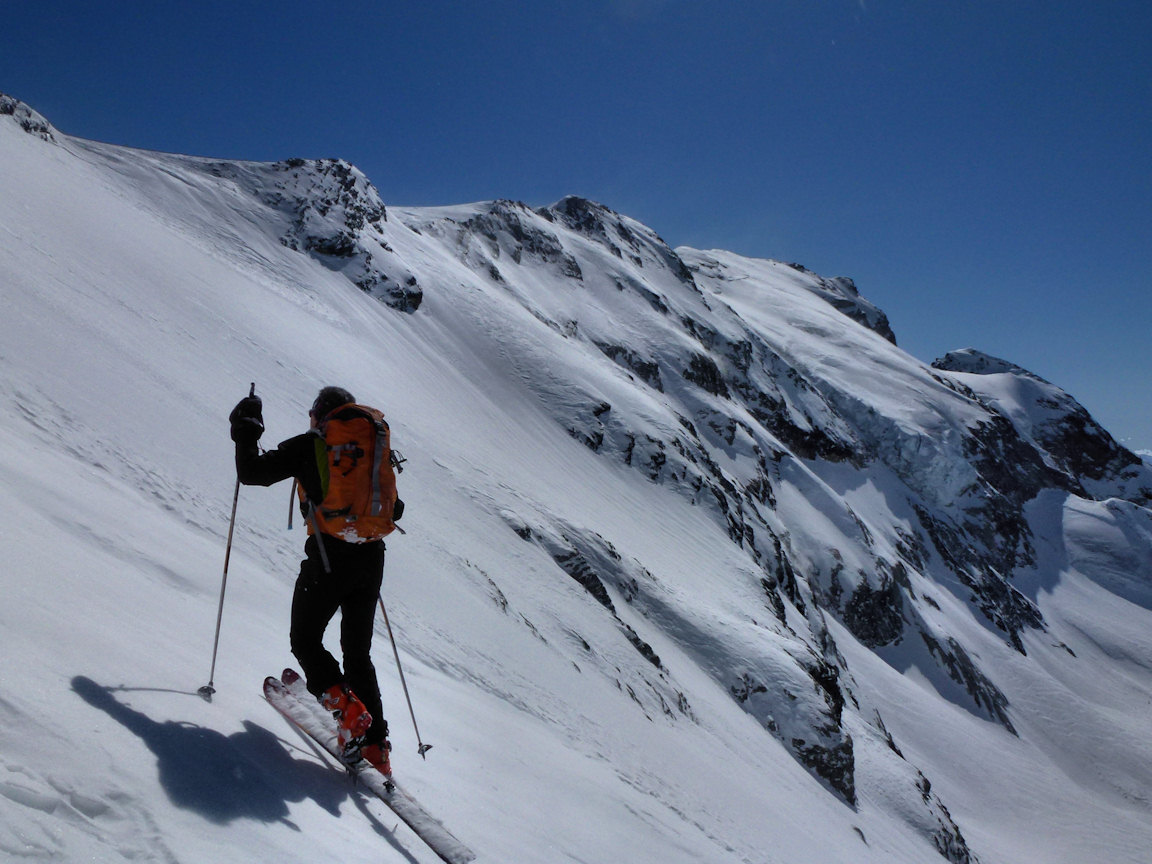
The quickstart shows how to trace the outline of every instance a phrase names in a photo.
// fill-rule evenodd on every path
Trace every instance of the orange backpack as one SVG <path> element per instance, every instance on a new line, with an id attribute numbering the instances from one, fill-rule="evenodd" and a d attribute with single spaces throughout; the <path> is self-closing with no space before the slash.
<path id="1" fill-rule="evenodd" d="M 381 539 L 395 530 L 397 494 L 389 427 L 382 413 L 375 408 L 349 403 L 334 410 L 321 419 L 317 428 L 316 451 L 323 498 L 314 508 L 308 528 L 352 543 L 363 543 Z M 302 484 L 298 493 L 306 508 L 308 503 Z"/>

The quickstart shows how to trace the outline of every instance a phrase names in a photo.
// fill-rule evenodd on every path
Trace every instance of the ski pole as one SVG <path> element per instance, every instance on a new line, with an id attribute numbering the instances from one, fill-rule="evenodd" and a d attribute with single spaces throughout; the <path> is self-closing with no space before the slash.
<path id="1" fill-rule="evenodd" d="M 215 633 L 209 684 L 200 687 L 197 693 L 209 703 L 215 691 L 214 684 L 214 672 L 216 663 L 228 571 L 237 509 L 240 480 L 238 475 L 235 486 L 229 528 L 227 538 L 222 580 Z M 254 396 L 255 383 L 251 382 L 249 397 Z"/>
<path id="2" fill-rule="evenodd" d="M 396 644 L 381 593 L 378 597 L 386 628 L 390 639 L 400 678 L 413 724 L 418 743 L 418 752 L 422 759 L 426 759 L 426 752 L 432 748 L 432 744 L 424 744 L 421 739 L 405 678 L 400 661 Z"/>

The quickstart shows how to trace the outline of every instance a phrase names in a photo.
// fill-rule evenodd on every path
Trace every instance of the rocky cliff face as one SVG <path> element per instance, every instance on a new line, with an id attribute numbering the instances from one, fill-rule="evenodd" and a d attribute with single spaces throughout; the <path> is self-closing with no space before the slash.
<path id="1" fill-rule="evenodd" d="M 990 412 L 1005 416 L 1011 428 L 1011 434 L 1019 438 L 1053 474 L 1047 478 L 1052 485 L 1064 486 L 1088 498 L 1108 497 L 1119 490 L 1123 497 L 1145 505 L 1152 499 L 1146 473 L 1139 458 L 1114 440 L 1073 397 L 1058 387 L 1019 366 L 972 349 L 951 352 L 932 363 L 933 368 L 968 376 L 974 390 L 980 390 L 982 381 L 1010 388 L 1010 393 L 998 394 L 996 390 L 972 397 L 982 401 Z"/>
<path id="2" fill-rule="evenodd" d="M 1144 504 L 1152 479 L 1147 469 L 1108 438 L 1071 398 L 1025 372 L 969 353 L 924 366 L 898 351 L 886 318 L 845 279 L 825 279 L 800 267 L 713 252 L 671 249 L 647 227 L 585 199 L 569 198 L 539 210 L 508 201 L 400 217 L 573 346 L 599 371 L 595 379 L 556 384 L 533 375 L 530 357 L 509 360 L 567 433 L 600 455 L 689 500 L 747 554 L 751 570 L 738 576 L 749 631 L 730 638 L 722 655 L 705 663 L 739 703 L 845 800 L 855 800 L 854 741 L 862 733 L 884 740 L 882 717 L 863 714 L 861 694 L 827 624 L 831 616 L 872 650 L 914 656 L 954 683 L 970 709 L 1013 730 L 1011 704 L 972 650 L 941 622 L 942 592 L 966 605 L 1021 653 L 1024 632 L 1046 626 L 1034 600 L 1015 586 L 1016 574 L 1033 565 L 1036 536 L 1027 508 L 1045 489 L 1080 495 L 1120 495 Z M 601 538 L 566 527 L 512 520 L 525 542 L 538 543 L 613 616 L 615 595 L 686 647 L 708 623 L 666 599 L 657 576 L 617 553 Z M 690 712 L 644 639 L 633 632 L 657 710 Z M 1032 387 L 1028 420 L 979 386 L 992 373 Z M 923 804 L 939 816 L 938 845 L 953 860 L 966 860 L 966 847 L 942 806 L 926 793 Z M 877 491 L 856 503 L 847 492 L 866 485 Z M 854 737 L 847 711 L 865 719 Z"/>
<path id="3" fill-rule="evenodd" d="M 963 636 L 950 631 L 942 607 L 958 601 L 1019 652 L 1026 652 L 1024 634 L 1046 627 L 1036 602 L 1016 581 L 1034 565 L 1038 526 L 1030 522 L 1029 505 L 1046 491 L 1147 503 L 1152 473 L 1108 437 L 1068 395 L 1015 367 L 967 351 L 926 366 L 899 352 L 886 318 L 845 279 L 825 279 L 800 267 L 668 246 L 650 229 L 591 201 L 571 197 L 537 211 L 511 201 L 403 218 L 585 356 L 599 374 L 561 385 L 533 376 L 531 358 L 510 356 L 514 368 L 567 432 L 594 452 L 691 501 L 747 555 L 748 572 L 730 575 L 729 589 L 740 598 L 741 631 L 719 638 L 720 652 L 699 659 L 735 699 L 845 801 L 855 802 L 858 746 L 882 742 L 893 760 L 905 760 L 844 660 L 828 622 L 835 618 L 861 643 L 895 663 L 934 667 L 964 706 L 1014 732 L 1012 705 Z M 614 596 L 688 649 L 719 625 L 670 600 L 657 575 L 617 552 L 601 537 L 566 526 L 512 519 L 523 540 L 540 545 L 618 620 Z M 972 858 L 960 831 L 922 773 L 908 765 L 908 792 L 942 855 L 956 862 Z M 691 717 L 691 706 L 640 632 L 628 628 L 643 664 L 635 697 L 647 709 Z M 1015 395 L 999 397 L 982 386 L 993 378 L 1010 382 Z"/>
<path id="4" fill-rule="evenodd" d="M 278 239 L 286 247 L 312 255 L 328 268 L 342 273 L 359 288 L 399 311 L 415 312 L 424 296 L 416 275 L 397 263 L 387 240 L 387 212 L 376 188 L 358 169 L 343 160 L 335 159 L 312 160 L 291 159 L 266 165 L 213 162 L 206 165 L 204 170 L 233 181 L 288 219 Z"/>

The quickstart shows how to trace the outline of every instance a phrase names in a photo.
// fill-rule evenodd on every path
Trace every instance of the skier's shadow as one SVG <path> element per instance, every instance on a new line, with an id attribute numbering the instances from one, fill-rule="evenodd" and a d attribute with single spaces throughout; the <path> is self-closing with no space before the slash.
<path id="1" fill-rule="evenodd" d="M 170 721 L 158 722 L 116 700 L 111 690 L 81 675 L 71 680 L 73 691 L 91 705 L 102 710 L 140 737 L 157 757 L 161 784 L 174 806 L 195 811 L 214 823 L 225 824 L 244 817 L 269 822 L 288 821 L 288 802 L 311 797 L 329 813 L 338 814 L 340 803 L 349 792 L 330 771 L 315 763 L 293 759 L 273 733 L 247 720 L 242 731 L 229 736 L 189 723 Z"/>
<path id="2" fill-rule="evenodd" d="M 338 816 L 341 803 L 350 797 L 371 819 L 375 830 L 413 861 L 396 842 L 391 832 L 364 808 L 359 795 L 351 795 L 351 786 L 330 768 L 311 760 L 294 758 L 276 735 L 250 721 L 243 721 L 244 731 L 228 735 L 190 723 L 171 721 L 158 722 L 118 701 L 113 695 L 114 688 L 102 686 L 82 675 L 71 679 L 72 690 L 88 703 L 104 711 L 142 739 L 157 757 L 160 782 L 173 805 L 198 813 L 215 824 L 226 824 L 238 819 L 254 819 L 266 822 L 280 822 L 296 828 L 289 819 L 289 803 L 310 798 L 332 815 Z"/>

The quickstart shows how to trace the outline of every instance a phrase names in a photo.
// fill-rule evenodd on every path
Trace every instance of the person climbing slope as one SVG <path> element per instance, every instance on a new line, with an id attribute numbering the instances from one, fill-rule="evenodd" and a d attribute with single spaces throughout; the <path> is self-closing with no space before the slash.
<path id="1" fill-rule="evenodd" d="M 309 411 L 310 430 L 281 442 L 275 449 L 261 453 L 257 444 L 264 431 L 261 398 L 253 394 L 240 400 L 229 416 L 239 482 L 248 485 L 268 486 L 294 477 L 309 532 L 292 600 L 290 648 L 302 668 L 308 690 L 338 719 L 340 744 L 348 761 L 363 758 L 386 775 L 390 774 L 388 724 L 384 718 L 376 672 L 370 656 L 376 605 L 381 587 L 385 557 L 384 537 L 394 530 L 404 505 L 397 497 L 389 428 L 380 411 L 356 403 L 351 393 L 341 387 L 323 386 Z M 343 667 L 323 645 L 323 634 L 338 610 L 341 614 L 340 633 Z"/>

